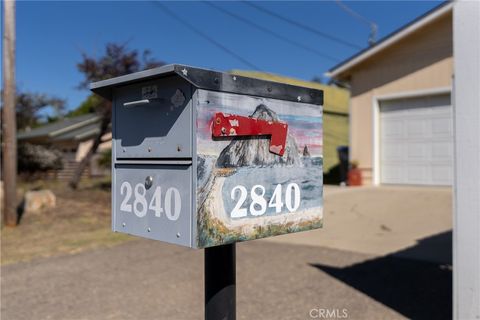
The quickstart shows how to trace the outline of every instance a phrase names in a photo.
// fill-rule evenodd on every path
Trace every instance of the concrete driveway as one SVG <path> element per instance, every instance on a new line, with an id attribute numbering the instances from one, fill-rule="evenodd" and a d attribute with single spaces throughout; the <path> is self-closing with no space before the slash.
<path id="1" fill-rule="evenodd" d="M 324 186 L 324 229 L 269 238 L 261 241 L 272 241 L 278 243 L 298 244 L 325 247 L 379 256 L 395 253 L 400 256 L 442 263 L 451 264 L 452 197 L 452 188 L 387 186 L 377 187 L 363 187 L 345 188 L 333 186 Z"/>

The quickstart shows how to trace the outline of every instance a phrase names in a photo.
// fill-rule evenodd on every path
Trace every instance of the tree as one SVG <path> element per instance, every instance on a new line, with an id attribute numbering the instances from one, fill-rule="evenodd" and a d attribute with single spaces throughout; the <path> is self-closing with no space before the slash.
<path id="1" fill-rule="evenodd" d="M 66 117 L 73 117 L 87 114 L 95 112 L 95 107 L 99 104 L 100 96 L 93 94 L 92 94 L 88 96 L 86 100 L 81 103 L 78 107 L 68 113 L 67 113 Z"/>
<path id="2" fill-rule="evenodd" d="M 322 84 L 324 83 L 322 77 L 316 76 L 314 76 L 311 81 L 314 82 Z"/>
<path id="3" fill-rule="evenodd" d="M 62 115 L 65 107 L 65 100 L 56 97 L 43 94 L 27 92 L 22 92 L 16 95 L 16 118 L 18 131 L 38 126 L 41 123 L 40 118 L 40 111 L 47 107 L 51 107 L 55 109 L 55 116 L 57 117 Z M 47 121 L 51 120 L 48 116 Z"/>
<path id="4" fill-rule="evenodd" d="M 56 97 L 41 93 L 21 92 L 17 89 L 17 94 L 15 98 L 15 115 L 18 131 L 36 127 L 44 123 L 54 121 L 59 117 L 63 116 L 65 105 L 65 100 Z M 50 168 L 39 164 L 43 161 L 49 161 L 50 153 L 50 149 L 45 147 L 28 145 L 18 141 L 16 145 L 17 157 L 17 168 L 20 173 L 28 172 L 33 172 L 35 167 L 40 171 L 44 171 Z M 41 113 L 46 107 L 51 107 L 55 110 L 53 115 L 48 115 L 43 119 Z M 3 121 L 3 102 L 2 100 L 1 113 L 1 117 Z M 59 157 L 58 151 L 54 154 Z M 42 149 L 48 149 L 45 153 Z M 43 155 L 47 158 L 42 159 Z"/>
<path id="5" fill-rule="evenodd" d="M 127 48 L 126 44 L 107 43 L 103 56 L 97 58 L 82 53 L 82 61 L 77 66 L 78 70 L 84 75 L 84 80 L 80 83 L 79 88 L 86 89 L 91 82 L 99 81 L 131 73 L 164 65 L 164 63 L 160 61 L 150 58 L 150 50 L 144 50 L 140 56 L 138 50 L 131 50 Z M 78 166 L 69 184 L 72 189 L 77 189 L 82 174 L 88 164 L 102 142 L 102 138 L 109 128 L 111 120 L 111 102 L 99 97 L 95 103 L 94 107 L 96 112 L 101 116 L 100 130 L 93 143 L 90 149 Z"/>
<path id="6" fill-rule="evenodd" d="M 26 92 L 21 92 L 17 89 L 17 94 L 15 98 L 15 115 L 18 131 L 21 131 L 30 128 L 36 127 L 46 122 L 50 122 L 63 115 L 65 104 L 65 100 L 45 94 Z M 29 145 L 28 143 L 17 142 L 17 168 L 19 173 L 32 173 L 36 171 L 45 171 L 51 169 L 58 169 L 61 162 L 61 154 L 57 151 L 49 147 Z M 55 111 L 53 115 L 48 115 L 42 120 L 41 111 L 48 107 L 52 107 Z M 1 117 L 3 121 L 3 101 L 2 99 L 1 113 Z"/>
<path id="7" fill-rule="evenodd" d="M 30 128 L 36 127 L 40 125 L 44 122 L 50 122 L 63 115 L 65 108 L 66 101 L 57 97 L 41 93 L 25 92 L 21 92 L 17 89 L 17 94 L 15 98 L 15 113 L 18 132 Z M 53 116 L 49 115 L 42 121 L 41 111 L 48 107 L 52 107 L 55 111 Z M 2 118 L 3 116 L 3 99 L 2 100 Z M 3 97 L 3 91 L 1 96 Z"/>

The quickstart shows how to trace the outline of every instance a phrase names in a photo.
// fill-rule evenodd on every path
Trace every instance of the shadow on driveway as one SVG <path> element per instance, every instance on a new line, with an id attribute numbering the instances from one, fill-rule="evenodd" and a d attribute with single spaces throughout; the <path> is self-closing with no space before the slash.
<path id="1" fill-rule="evenodd" d="M 341 268 L 328 266 L 320 264 L 310 264 L 313 266 L 393 309 L 411 319 L 452 319 L 452 281 L 451 254 L 452 250 L 451 241 L 451 232 L 446 232 L 423 239 L 416 245 L 396 253 L 349 266 Z M 436 262 L 425 262 L 401 257 L 418 257 L 420 253 L 431 254 L 432 250 L 438 250 L 437 243 L 447 243 L 441 253 L 443 258 L 436 261 L 441 261 L 446 257 L 450 257 L 450 263 Z"/>

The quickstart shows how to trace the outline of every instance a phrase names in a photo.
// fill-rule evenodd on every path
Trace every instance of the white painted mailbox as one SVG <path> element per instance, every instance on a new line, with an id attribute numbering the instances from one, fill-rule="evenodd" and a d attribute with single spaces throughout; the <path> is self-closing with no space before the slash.
<path id="1" fill-rule="evenodd" d="M 112 228 L 116 231 L 196 248 L 202 248 L 235 242 L 318 228 L 322 226 L 323 209 L 322 192 L 322 115 L 323 91 L 254 79 L 181 65 L 168 65 L 161 67 L 94 83 L 90 90 L 112 101 L 112 167 Z"/>

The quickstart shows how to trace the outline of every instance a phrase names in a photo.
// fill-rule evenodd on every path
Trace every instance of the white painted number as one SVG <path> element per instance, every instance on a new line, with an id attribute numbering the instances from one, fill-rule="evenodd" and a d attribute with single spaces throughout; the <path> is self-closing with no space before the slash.
<path id="1" fill-rule="evenodd" d="M 135 186 L 134 193 L 135 197 L 133 205 L 133 210 L 135 214 L 139 217 L 143 217 L 146 215 L 147 211 L 147 202 L 145 196 L 146 190 L 144 186 L 144 185 L 139 183 Z M 141 209 L 138 208 L 138 205 L 140 205 Z M 141 192 L 139 191 L 142 190 Z"/>
<path id="2" fill-rule="evenodd" d="M 280 184 L 278 184 L 275 189 L 271 199 L 270 200 L 268 206 L 271 207 L 275 207 L 275 209 L 276 213 L 280 213 L 284 204 L 283 205 L 282 198 L 282 185 Z"/>
<path id="3" fill-rule="evenodd" d="M 125 212 L 132 213 L 141 218 L 147 215 L 148 210 L 153 210 L 155 217 L 160 217 L 165 210 L 166 217 L 170 220 L 175 221 L 179 218 L 181 211 L 181 196 L 179 190 L 173 187 L 167 189 L 164 200 L 165 208 L 162 207 L 162 190 L 160 186 L 156 187 L 152 197 L 147 206 L 147 192 L 145 186 L 140 183 L 136 184 L 133 190 L 134 196 L 133 206 L 130 202 L 132 195 L 132 185 L 128 182 L 122 182 L 120 189 L 120 194 L 124 197 L 120 206 L 120 210 Z"/>
<path id="4" fill-rule="evenodd" d="M 299 208 L 300 204 L 300 191 L 299 187 L 296 183 L 292 183 L 287 186 L 286 190 L 285 199 L 287 209 L 291 212 L 295 211 Z M 293 206 L 292 204 L 292 200 L 291 195 L 293 189 L 294 193 Z"/>
<path id="5" fill-rule="evenodd" d="M 231 192 L 231 199 L 235 201 L 235 196 L 236 192 L 234 191 L 239 190 L 240 192 L 240 196 L 239 200 L 234 208 L 231 213 L 231 217 L 234 218 L 238 218 L 247 216 L 247 209 L 245 208 L 241 208 L 247 197 L 247 191 L 245 187 L 240 185 L 239 185 L 235 187 L 234 187 Z"/>
<path id="6" fill-rule="evenodd" d="M 165 198 L 165 209 L 166 215 L 168 219 L 173 221 L 177 220 L 180 214 L 181 208 L 181 198 L 178 189 L 174 188 L 169 188 L 166 193 Z M 174 202 L 173 200 L 174 206 L 174 210 L 173 215 L 171 208 L 172 204 L 171 200 L 172 198 L 172 194 L 173 192 Z"/>
<path id="7" fill-rule="evenodd" d="M 259 185 L 254 185 L 251 190 L 250 195 L 252 199 L 252 203 L 250 205 L 250 213 L 255 216 L 263 215 L 266 211 L 267 204 L 265 199 L 264 197 L 265 193 L 265 189 L 263 186 Z M 257 194 L 255 190 L 257 190 L 258 189 L 262 190 L 261 191 L 261 195 Z M 260 208 L 258 209 L 255 207 L 259 206 Z"/>
<path id="8" fill-rule="evenodd" d="M 285 203 L 282 202 L 282 184 L 277 184 L 270 200 L 268 203 L 268 207 L 275 208 L 275 213 L 280 213 L 285 204 L 289 212 L 295 212 L 300 206 L 301 197 L 299 185 L 295 183 L 291 183 L 287 185 L 285 192 Z M 253 216 L 260 216 L 265 214 L 267 209 L 267 200 L 265 198 L 266 191 L 264 186 L 260 185 L 254 185 L 250 191 L 250 197 L 252 201 L 249 207 L 249 213 Z M 236 185 L 231 192 L 231 199 L 235 201 L 237 192 L 238 189 L 240 192 L 240 196 L 236 204 L 230 214 L 232 218 L 239 218 L 247 216 L 247 208 L 242 208 L 247 198 L 247 189 L 241 185 Z M 293 193 L 293 199 L 292 196 L 292 191 Z"/>
<path id="9" fill-rule="evenodd" d="M 126 194 L 123 201 L 122 202 L 120 208 L 120 210 L 128 212 L 131 212 L 132 210 L 132 205 L 128 203 L 132 194 L 132 189 L 131 185 L 127 182 L 123 182 L 121 186 L 120 191 L 121 195 L 124 195 L 125 192 Z"/>
<path id="10" fill-rule="evenodd" d="M 157 186 L 154 193 L 149 205 L 149 209 L 153 210 L 155 212 L 155 216 L 158 217 L 160 217 L 163 212 L 163 210 L 161 200 L 161 187 L 159 186 Z"/>

